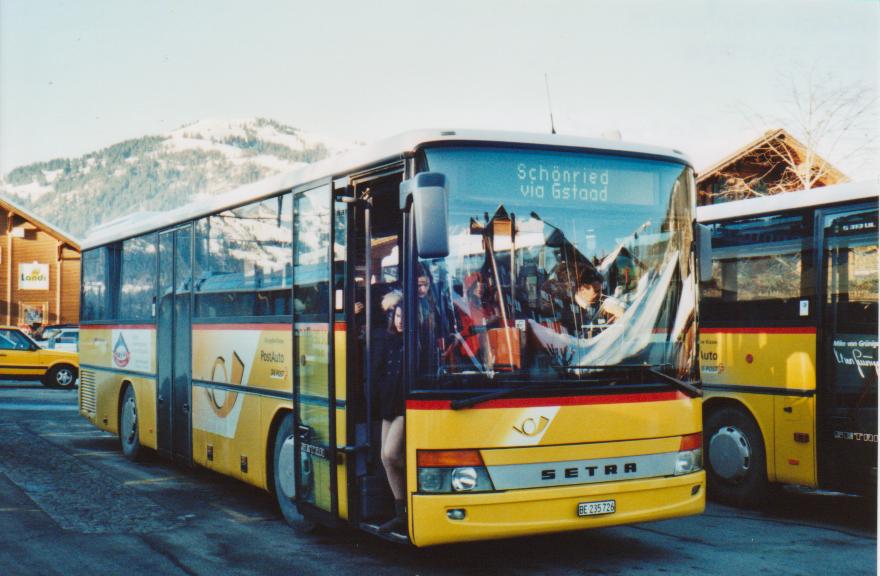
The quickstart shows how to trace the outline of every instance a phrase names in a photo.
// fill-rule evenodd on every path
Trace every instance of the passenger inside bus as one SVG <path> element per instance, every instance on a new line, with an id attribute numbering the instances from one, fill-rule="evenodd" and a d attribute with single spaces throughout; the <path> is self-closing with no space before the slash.
<path id="1" fill-rule="evenodd" d="M 597 335 L 608 325 L 613 323 L 623 315 L 624 310 L 619 301 L 612 297 L 608 297 L 602 294 L 603 279 L 598 273 L 584 273 L 579 279 L 573 298 L 572 306 L 569 307 L 567 317 L 563 323 L 571 329 L 571 333 L 583 337 L 591 337 Z"/>
<path id="2" fill-rule="evenodd" d="M 439 366 L 440 354 L 445 348 L 446 337 L 450 332 L 449 320 L 450 314 L 445 314 L 438 305 L 439 298 L 437 294 L 438 288 L 434 283 L 430 271 L 424 265 L 420 264 L 416 267 L 417 277 L 417 287 L 418 341 L 419 345 L 417 370 L 421 375 L 436 375 Z"/>
<path id="3" fill-rule="evenodd" d="M 499 310 L 497 305 L 492 299 L 483 275 L 479 270 L 465 277 L 463 286 L 464 298 L 455 300 L 455 305 L 458 322 L 457 333 L 460 337 L 456 339 L 454 350 L 459 360 L 466 364 L 471 361 L 478 369 L 486 360 L 483 356 L 486 351 L 486 336 L 488 327 L 499 322 Z"/>

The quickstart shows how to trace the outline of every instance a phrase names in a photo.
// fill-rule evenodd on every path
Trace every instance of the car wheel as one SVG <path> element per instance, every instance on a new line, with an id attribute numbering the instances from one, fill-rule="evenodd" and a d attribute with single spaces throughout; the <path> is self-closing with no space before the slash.
<path id="1" fill-rule="evenodd" d="M 128 459 L 134 461 L 139 459 L 142 451 L 142 446 L 139 439 L 137 406 L 135 393 L 132 386 L 127 386 L 119 410 L 119 437 L 121 449 L 124 456 Z"/>
<path id="2" fill-rule="evenodd" d="M 70 389 L 74 387 L 77 377 L 77 369 L 72 366 L 63 364 L 52 367 L 46 375 L 44 384 L 48 386 Z"/>
<path id="3" fill-rule="evenodd" d="M 759 505 L 767 498 L 769 491 L 766 466 L 766 454 L 762 435 L 758 426 L 750 414 L 739 408 L 727 407 L 711 413 L 706 420 L 705 431 L 707 459 L 708 496 L 720 502 L 741 507 L 750 507 Z"/>
<path id="4" fill-rule="evenodd" d="M 297 509 L 295 502 L 296 492 L 296 483 L 294 463 L 295 451 L 293 428 L 293 415 L 289 413 L 284 417 L 276 432 L 274 442 L 273 472 L 274 482 L 274 491 L 279 508 L 286 522 L 298 531 L 305 532 L 313 532 L 316 528 L 316 524 L 303 518 Z"/>

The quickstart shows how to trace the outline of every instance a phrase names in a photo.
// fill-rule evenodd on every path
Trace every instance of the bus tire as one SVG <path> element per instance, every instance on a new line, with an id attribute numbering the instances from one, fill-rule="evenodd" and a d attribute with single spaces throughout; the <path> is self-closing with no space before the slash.
<path id="1" fill-rule="evenodd" d="M 300 514 L 294 501 L 296 494 L 296 484 L 294 462 L 294 451 L 293 414 L 287 413 L 283 418 L 275 434 L 273 454 L 273 488 L 278 506 L 286 522 L 298 532 L 307 533 L 314 532 L 317 527 L 315 523 L 306 519 Z"/>
<path id="2" fill-rule="evenodd" d="M 709 414 L 704 427 L 705 434 L 706 464 L 709 497 L 720 502 L 739 507 L 754 507 L 764 502 L 769 494 L 769 484 L 767 479 L 766 454 L 762 435 L 757 424 L 751 416 L 741 409 L 733 407 L 725 407 Z"/>
<path id="3" fill-rule="evenodd" d="M 119 437 L 121 450 L 123 454 L 128 460 L 137 461 L 141 456 L 143 450 L 139 438 L 137 406 L 135 392 L 131 385 L 127 385 L 119 408 Z"/>
<path id="4" fill-rule="evenodd" d="M 56 387 L 66 389 L 72 389 L 75 385 L 77 377 L 77 368 L 68 364 L 59 364 L 51 368 L 44 377 L 43 384 L 50 387 Z"/>

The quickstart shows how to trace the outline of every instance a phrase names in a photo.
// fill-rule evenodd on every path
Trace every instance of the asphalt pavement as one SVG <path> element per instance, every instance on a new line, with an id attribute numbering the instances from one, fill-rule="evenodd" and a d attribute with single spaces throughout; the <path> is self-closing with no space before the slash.
<path id="1" fill-rule="evenodd" d="M 705 514 L 695 517 L 560 535 L 419 549 L 395 545 L 353 530 L 325 529 L 312 533 L 299 532 L 283 522 L 271 495 L 234 480 L 200 469 L 181 466 L 152 457 L 134 465 L 121 456 L 116 438 L 93 427 L 76 412 L 76 392 L 45 388 L 37 383 L 0 382 L 0 575 L 65 574 L 113 575 L 166 574 L 417 575 L 480 574 L 529 575 L 642 574 L 877 574 L 876 500 L 788 488 L 777 492 L 772 502 L 760 510 L 741 510 L 709 503 Z"/>

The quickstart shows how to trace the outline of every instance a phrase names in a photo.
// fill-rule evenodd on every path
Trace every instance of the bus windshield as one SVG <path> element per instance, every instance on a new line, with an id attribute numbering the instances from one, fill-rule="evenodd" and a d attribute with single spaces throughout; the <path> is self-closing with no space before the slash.
<path id="1" fill-rule="evenodd" d="M 674 161 L 556 150 L 483 147 L 438 147 L 425 150 L 427 170 L 445 173 L 449 187 L 449 257 L 419 262 L 416 270 L 418 319 L 414 390 L 495 389 L 519 380 L 532 382 L 599 381 L 602 373 L 621 373 L 616 368 L 653 366 L 672 376 L 691 379 L 695 362 L 695 297 L 692 254 L 693 180 L 691 169 Z"/>

